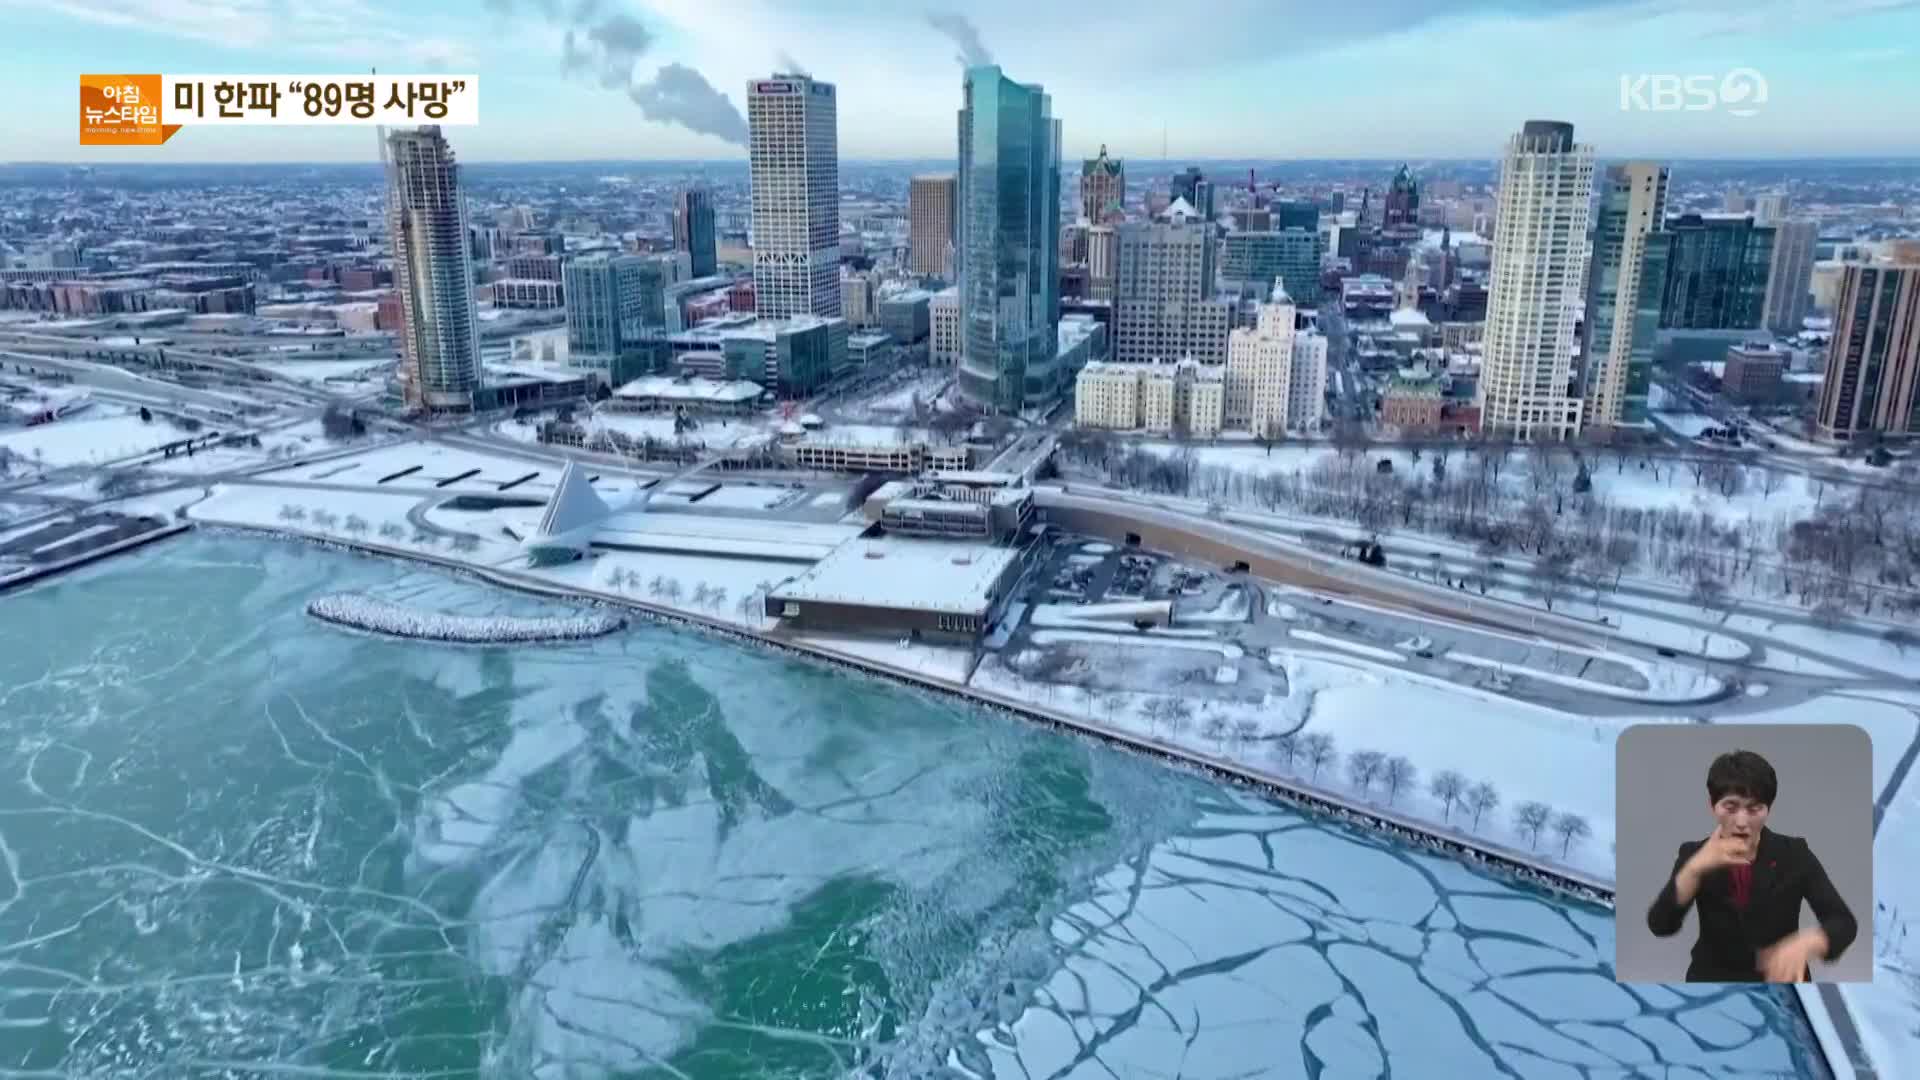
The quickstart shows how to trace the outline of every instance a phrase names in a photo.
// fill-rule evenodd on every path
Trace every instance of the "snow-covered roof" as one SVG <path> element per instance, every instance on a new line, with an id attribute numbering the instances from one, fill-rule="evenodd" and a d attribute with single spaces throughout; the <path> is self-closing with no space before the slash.
<path id="1" fill-rule="evenodd" d="M 759 384 L 743 380 L 719 381 L 696 377 L 678 378 L 663 376 L 645 376 L 626 383 L 613 392 L 615 396 L 625 398 L 657 398 L 670 400 L 741 404 L 757 400 L 765 392 Z"/>
<path id="2" fill-rule="evenodd" d="M 807 571 L 776 589 L 772 595 L 782 601 L 839 603 L 899 609 L 980 614 L 991 604 L 990 590 L 1018 557 L 1017 549 L 972 543 L 887 537 L 851 539 Z"/>

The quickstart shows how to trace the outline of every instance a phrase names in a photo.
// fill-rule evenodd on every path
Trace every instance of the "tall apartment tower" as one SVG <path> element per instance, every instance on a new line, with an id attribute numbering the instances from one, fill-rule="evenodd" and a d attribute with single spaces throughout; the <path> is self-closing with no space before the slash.
<path id="1" fill-rule="evenodd" d="M 1107 147 L 1103 144 L 1097 157 L 1083 160 L 1080 184 L 1080 216 L 1096 224 L 1123 216 L 1126 191 L 1124 160 L 1108 157 Z"/>
<path id="2" fill-rule="evenodd" d="M 839 273 L 839 210 L 836 91 L 834 85 L 800 74 L 779 74 L 747 83 L 751 188 L 751 222 L 756 311 L 769 319 L 800 315 L 839 316 L 841 308 Z"/>
<path id="3" fill-rule="evenodd" d="M 959 150 L 961 343 L 957 382 L 963 397 L 989 411 L 1014 414 L 1051 405 L 1066 389 L 1070 375 L 1058 363 L 1059 278 L 1060 124 L 1041 85 L 1013 83 L 996 65 L 968 67 L 963 82 L 964 104 L 958 118 Z"/>
<path id="4" fill-rule="evenodd" d="M 1260 437 L 1273 438 L 1284 434 L 1288 424 L 1293 345 L 1295 337 L 1295 308 L 1281 284 L 1275 283 L 1266 302 L 1259 304 L 1256 325 L 1231 330 L 1225 372 L 1223 423 L 1228 429 L 1249 431 Z"/>
<path id="5" fill-rule="evenodd" d="M 613 372 L 619 369 L 619 360 L 641 340 L 648 326 L 663 326 L 663 266 L 652 258 L 635 255 L 595 255 L 569 261 L 563 272 L 569 365 L 603 368 Z"/>
<path id="6" fill-rule="evenodd" d="M 1589 244 L 1588 229 L 1594 169 L 1592 146 L 1575 143 L 1571 123 L 1529 120 L 1507 145 L 1502 163 L 1479 397 L 1483 428 L 1523 440 L 1564 439 L 1578 433 L 1581 409 L 1579 399 L 1569 394 L 1575 326 Z"/>
<path id="7" fill-rule="evenodd" d="M 1113 357 L 1120 362 L 1173 361 L 1190 358 L 1212 365 L 1226 362 L 1228 339 L 1233 303 L 1214 299 L 1217 241 L 1212 223 L 1197 220 L 1188 222 L 1128 223 L 1118 227 L 1113 323 Z"/>
<path id="8" fill-rule="evenodd" d="M 917 275 L 932 276 L 947 280 L 952 280 L 957 180 L 953 174 L 928 174 L 912 177 L 909 190 L 909 271 Z"/>
<path id="9" fill-rule="evenodd" d="M 1664 281 L 1666 248 L 1657 238 L 1664 223 L 1669 176 L 1668 168 L 1650 161 L 1609 166 L 1601 182 L 1585 311 L 1581 393 L 1584 425 L 1607 427 L 1644 420 L 1658 320 L 1658 303 Z M 1653 305 L 1649 326 L 1641 317 L 1647 285 Z"/>
<path id="10" fill-rule="evenodd" d="M 1878 262 L 1845 264 L 1833 316 L 1833 331 L 1817 413 L 1817 434 L 1832 441 L 1852 441 L 1870 433 L 1902 435 L 1920 432 L 1920 262 Z"/>
<path id="11" fill-rule="evenodd" d="M 1742 330 L 1762 328 L 1777 233 L 1775 226 L 1757 225 L 1750 214 L 1683 214 L 1667 221 L 1672 248 L 1661 312 L 1661 328 L 1683 330 Z"/>
<path id="12" fill-rule="evenodd" d="M 1811 282 L 1818 231 L 1818 223 L 1807 219 L 1773 219 L 1775 234 L 1764 305 L 1764 326 L 1778 334 L 1795 334 L 1800 332 L 1811 305 Z"/>
<path id="13" fill-rule="evenodd" d="M 436 124 L 394 131 L 387 136 L 387 223 L 393 257 L 395 284 L 403 312 L 400 376 L 407 405 L 435 410 L 468 410 L 480 383 L 479 351 L 465 203 L 459 188 L 459 171 L 453 152 Z"/>
<path id="14" fill-rule="evenodd" d="M 710 277 L 717 272 L 717 249 L 715 213 L 710 192 L 704 188 L 690 188 L 677 193 L 673 225 L 673 250 L 689 253 L 692 278 Z"/>

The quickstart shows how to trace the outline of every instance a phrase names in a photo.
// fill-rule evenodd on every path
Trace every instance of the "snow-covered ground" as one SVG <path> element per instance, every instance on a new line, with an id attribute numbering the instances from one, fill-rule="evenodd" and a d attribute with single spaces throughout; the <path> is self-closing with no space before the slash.
<path id="1" fill-rule="evenodd" d="M 115 413 L 111 407 L 99 405 L 71 417 L 29 427 L 0 427 L 0 445 L 29 464 L 50 467 L 105 463 L 143 454 L 163 445 L 191 437 L 195 433 L 186 432 L 159 418 L 143 423 L 137 414 Z"/>

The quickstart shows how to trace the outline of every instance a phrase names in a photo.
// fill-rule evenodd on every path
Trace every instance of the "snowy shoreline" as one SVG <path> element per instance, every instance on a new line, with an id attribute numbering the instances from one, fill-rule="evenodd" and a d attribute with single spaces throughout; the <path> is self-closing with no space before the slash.
<path id="1" fill-rule="evenodd" d="M 307 614 L 331 624 L 403 638 L 470 644 L 514 644 L 586 640 L 617 632 L 628 625 L 624 617 L 600 613 L 560 616 L 471 616 L 413 609 L 359 593 L 333 593 L 314 598 L 306 606 Z"/>

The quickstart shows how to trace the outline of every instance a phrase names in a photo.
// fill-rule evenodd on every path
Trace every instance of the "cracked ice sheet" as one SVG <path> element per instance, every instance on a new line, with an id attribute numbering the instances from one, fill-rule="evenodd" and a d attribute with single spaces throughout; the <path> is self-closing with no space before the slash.
<path id="1" fill-rule="evenodd" d="M 1235 1076 L 1375 1075 L 1384 1065 L 1403 1075 L 1485 1076 L 1515 1069 L 1522 1075 L 1609 1075 L 1652 1065 L 1683 1064 L 1746 1076 L 1795 1075 L 1778 1000 L 1741 990 L 1640 998 L 1610 979 L 1611 925 L 1606 912 L 1574 908 L 1432 855 L 1368 842 L 1339 844 L 1343 831 L 1302 827 L 1299 817 L 1238 794 L 1176 839 L 1094 881 L 1092 895 L 1058 915 L 1051 930 L 1065 960 L 1017 1021 L 982 1031 L 973 1049 L 984 1059 L 976 1070 L 1000 1077 Z"/>

